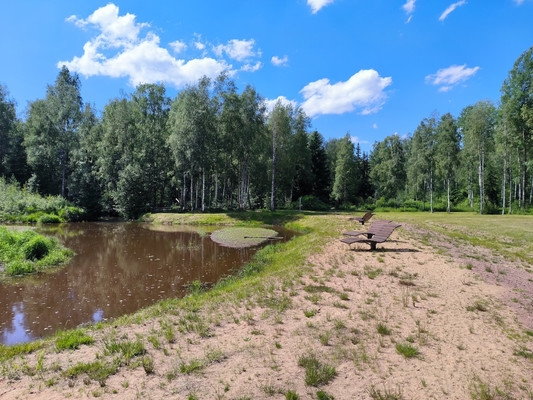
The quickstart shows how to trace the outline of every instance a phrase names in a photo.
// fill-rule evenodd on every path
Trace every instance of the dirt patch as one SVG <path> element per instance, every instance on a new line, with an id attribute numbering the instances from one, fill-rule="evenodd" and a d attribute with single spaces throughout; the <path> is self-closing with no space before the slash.
<path id="1" fill-rule="evenodd" d="M 95 397 L 130 399 L 196 399 L 285 399 L 292 393 L 303 399 L 323 398 L 350 399 L 400 398 L 407 399 L 480 399 L 489 398 L 528 399 L 533 397 L 533 338 L 531 334 L 531 292 L 523 283 L 531 277 L 524 267 L 494 256 L 489 252 L 449 241 L 432 234 L 428 243 L 425 233 L 412 226 L 405 225 L 392 234 L 391 241 L 378 245 L 378 251 L 370 252 L 367 245 L 347 245 L 335 240 L 307 260 L 298 276 L 262 282 L 256 290 L 244 296 L 235 296 L 204 309 L 161 309 L 160 315 L 142 323 L 95 332 L 98 345 L 70 352 L 46 354 L 41 363 L 43 367 L 32 376 L 14 371 L 39 366 L 39 354 L 5 364 L 0 384 L 0 399 L 51 399 Z M 147 371 L 139 357 L 122 366 L 102 384 L 83 376 L 74 379 L 58 378 L 68 367 L 78 363 L 105 359 L 105 341 L 112 337 L 118 340 L 142 340 L 152 367 Z M 308 374 L 334 372 L 326 379 L 313 382 Z M 302 361 L 313 357 L 316 362 L 314 372 Z"/>

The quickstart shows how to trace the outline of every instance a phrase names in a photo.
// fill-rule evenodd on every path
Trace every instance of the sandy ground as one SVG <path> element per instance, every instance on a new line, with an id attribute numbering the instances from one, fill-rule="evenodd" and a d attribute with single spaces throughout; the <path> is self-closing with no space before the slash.
<path id="1" fill-rule="evenodd" d="M 370 252 L 367 245 L 347 245 L 335 240 L 309 259 L 297 278 L 263 282 L 262 288 L 249 297 L 224 301 L 213 309 L 166 312 L 143 323 L 94 333 L 98 343 L 74 351 L 31 355 L 3 364 L 0 379 L 0 399 L 52 399 L 75 398 L 146 399 L 479 399 L 533 399 L 533 275 L 522 266 L 492 255 L 486 250 L 456 244 L 409 226 L 394 231 L 391 241 L 378 246 L 378 251 Z M 84 375 L 67 379 L 63 372 L 77 363 L 109 359 L 103 345 L 111 337 L 117 340 L 141 340 L 146 346 L 145 369 L 137 356 L 100 384 Z M 311 358 L 335 373 L 329 381 L 310 384 L 301 360 Z M 410 346 L 417 354 L 410 358 L 400 354 L 399 346 Z"/>

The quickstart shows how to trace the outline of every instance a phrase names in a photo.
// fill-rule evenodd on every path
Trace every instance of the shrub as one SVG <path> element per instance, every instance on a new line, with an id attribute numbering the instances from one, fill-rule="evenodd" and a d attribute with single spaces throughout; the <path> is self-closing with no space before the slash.
<path id="1" fill-rule="evenodd" d="M 320 211 L 328 211 L 331 207 L 316 197 L 312 195 L 306 195 L 301 198 L 301 207 L 303 210 Z M 293 203 L 293 208 L 298 210 L 299 206 L 299 201 Z"/>
<path id="2" fill-rule="evenodd" d="M 59 223 L 63 222 L 61 218 L 57 215 L 53 214 L 43 214 L 38 218 L 37 222 L 43 224 L 48 224 Z"/>
<path id="3" fill-rule="evenodd" d="M 31 239 L 23 245 L 22 250 L 25 259 L 33 261 L 40 260 L 46 256 L 49 252 L 52 246 L 52 242 L 41 236 L 36 236 Z"/>

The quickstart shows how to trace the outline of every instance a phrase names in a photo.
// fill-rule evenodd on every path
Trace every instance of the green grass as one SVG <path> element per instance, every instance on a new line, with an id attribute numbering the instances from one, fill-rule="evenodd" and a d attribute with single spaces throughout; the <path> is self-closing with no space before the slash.
<path id="1" fill-rule="evenodd" d="M 10 346 L 0 345 L 0 361 L 5 361 L 14 358 L 18 356 L 29 354 L 41 349 L 44 347 L 44 342 L 40 340 L 32 342 L 23 343 Z"/>
<path id="2" fill-rule="evenodd" d="M 529 265 L 533 264 L 533 215 L 481 215 L 469 212 L 460 212 L 449 214 L 442 212 L 431 213 L 421 212 L 388 212 L 379 214 L 381 218 L 391 219 L 400 223 L 410 223 L 443 235 L 449 238 L 470 244 L 476 247 L 485 247 L 492 250 L 508 259 L 521 261 Z"/>
<path id="3" fill-rule="evenodd" d="M 409 343 L 396 343 L 395 347 L 397 352 L 402 355 L 406 358 L 412 358 L 419 357 L 420 355 L 419 349 L 415 346 Z"/>
<path id="4" fill-rule="evenodd" d="M 59 351 L 68 349 L 72 350 L 77 349 L 82 345 L 90 345 L 94 343 L 94 339 L 83 331 L 82 329 L 74 329 L 76 330 L 61 331 L 56 334 L 56 347 Z"/>
<path id="5" fill-rule="evenodd" d="M 384 387 L 383 391 L 380 389 L 378 389 L 373 384 L 369 390 L 369 394 L 372 400 L 400 400 L 404 399 L 402 392 L 399 388 L 394 390 Z"/>
<path id="6" fill-rule="evenodd" d="M 104 355 L 111 355 L 116 354 L 120 355 L 122 360 L 125 365 L 128 365 L 130 360 L 134 357 L 144 355 L 146 351 L 144 344 L 138 340 L 135 341 L 125 340 L 120 341 L 116 340 L 112 340 L 104 342 Z"/>
<path id="7" fill-rule="evenodd" d="M 109 376 L 114 375 L 117 371 L 117 366 L 113 363 L 106 363 L 102 361 L 97 360 L 97 361 L 85 363 L 83 362 L 78 363 L 67 369 L 63 374 L 66 377 L 71 378 L 75 378 L 81 375 L 85 374 L 92 380 L 97 381 L 103 383 Z"/>
<path id="8" fill-rule="evenodd" d="M 298 361 L 298 365 L 305 368 L 305 381 L 306 385 L 316 387 L 320 386 L 325 385 L 335 378 L 337 373 L 335 367 L 330 365 L 326 363 L 321 362 L 318 358 L 314 353 L 309 353 L 300 357 Z"/>

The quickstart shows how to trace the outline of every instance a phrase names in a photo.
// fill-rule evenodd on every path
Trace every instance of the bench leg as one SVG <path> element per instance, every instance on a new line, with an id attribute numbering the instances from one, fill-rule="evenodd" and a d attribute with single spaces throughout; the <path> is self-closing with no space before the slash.
<path id="1" fill-rule="evenodd" d="M 376 247 L 377 243 L 375 242 L 370 242 L 370 249 L 371 251 L 375 251 L 376 249 Z"/>

